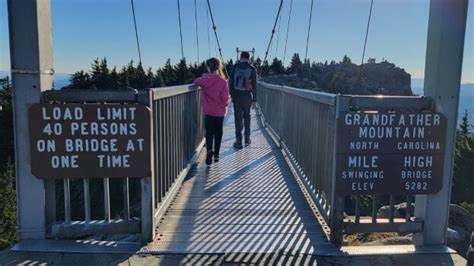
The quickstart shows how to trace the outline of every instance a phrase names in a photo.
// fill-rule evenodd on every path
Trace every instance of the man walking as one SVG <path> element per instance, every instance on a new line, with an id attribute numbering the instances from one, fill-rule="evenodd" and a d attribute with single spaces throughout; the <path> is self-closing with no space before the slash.
<path id="1" fill-rule="evenodd" d="M 247 52 L 242 52 L 240 56 L 240 62 L 236 63 L 233 68 L 230 75 L 229 81 L 230 95 L 231 93 L 234 109 L 234 114 L 236 134 L 236 140 L 234 144 L 234 148 L 242 148 L 242 130 L 244 126 L 245 145 L 251 145 L 250 134 L 250 107 L 255 108 L 256 103 L 257 81 L 257 75 L 256 68 L 250 64 L 250 54 Z"/>

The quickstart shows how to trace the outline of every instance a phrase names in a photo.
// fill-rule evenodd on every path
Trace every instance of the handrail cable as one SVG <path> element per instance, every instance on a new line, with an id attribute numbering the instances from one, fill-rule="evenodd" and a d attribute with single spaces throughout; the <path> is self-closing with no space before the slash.
<path id="1" fill-rule="evenodd" d="M 195 27 L 196 40 L 197 52 L 197 62 L 199 65 L 200 61 L 199 46 L 198 28 L 197 11 L 197 0 L 194 0 L 194 7 Z"/>
<path id="2" fill-rule="evenodd" d="M 135 33 L 137 47 L 139 59 L 139 64 L 142 64 L 141 52 L 139 39 L 137 27 L 135 11 L 134 4 L 134 0 L 131 0 L 131 6 L 133 18 Z"/>
<path id="3" fill-rule="evenodd" d="M 309 17 L 308 30 L 306 43 L 305 58 L 305 62 L 308 57 L 308 52 L 309 40 L 311 28 L 312 17 L 313 11 L 313 4 L 314 0 L 311 0 L 310 15 Z"/>
<path id="4" fill-rule="evenodd" d="M 268 53 L 271 46 L 272 41 L 274 36 L 276 26 L 278 22 L 283 3 L 283 0 L 281 0 L 280 3 L 278 10 L 273 27 L 270 38 L 265 54 L 265 56 L 263 61 L 264 63 L 267 59 Z"/>
<path id="5" fill-rule="evenodd" d="M 224 64 L 224 60 L 222 55 L 222 51 L 219 40 L 217 32 L 217 27 L 216 27 L 213 15 L 212 10 L 210 3 L 210 0 L 207 0 L 207 4 L 212 24 L 215 37 L 218 48 L 219 53 L 222 63 L 223 64 Z M 229 77 L 226 67 L 224 65 L 224 71 L 227 77 Z"/>
<path id="6" fill-rule="evenodd" d="M 361 62 L 361 66 L 363 65 L 364 61 L 365 54 L 366 50 L 366 48 L 368 37 L 369 30 L 371 19 L 372 12 L 373 8 L 373 4 L 374 0 L 371 0 L 371 2 L 369 14 L 366 30 L 364 45 L 362 56 Z"/>
<path id="7" fill-rule="evenodd" d="M 182 30 L 181 15 L 180 4 L 180 0 L 177 0 L 178 15 L 179 25 L 180 36 L 181 50 L 181 59 L 185 58 L 184 57 L 183 40 Z"/>
<path id="8" fill-rule="evenodd" d="M 286 34 L 285 45 L 283 59 L 283 65 L 285 65 L 286 56 L 287 46 L 289 31 L 290 27 L 290 23 L 292 11 L 293 0 L 291 0 L 290 5 L 289 15 L 288 18 L 288 22 Z"/>

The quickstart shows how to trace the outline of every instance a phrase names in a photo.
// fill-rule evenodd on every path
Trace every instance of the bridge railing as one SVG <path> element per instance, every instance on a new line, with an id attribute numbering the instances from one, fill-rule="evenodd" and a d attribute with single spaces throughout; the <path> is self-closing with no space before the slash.
<path id="1" fill-rule="evenodd" d="M 45 210 L 47 218 L 46 230 L 55 238 L 81 238 L 85 236 L 97 234 L 127 234 L 131 236 L 141 234 L 141 241 L 151 241 L 154 237 L 154 229 L 193 163 L 204 144 L 203 137 L 203 117 L 201 109 L 201 90 L 192 84 L 183 86 L 165 87 L 139 91 L 133 90 L 126 91 L 114 90 L 72 90 L 50 91 L 43 93 L 43 103 L 73 103 L 94 104 L 98 103 L 113 104 L 122 103 L 147 105 L 151 111 L 151 135 L 152 151 L 151 176 L 140 178 L 96 178 L 45 180 L 46 205 Z M 127 241 L 138 241 L 137 237 L 126 237 Z"/>
<path id="2" fill-rule="evenodd" d="M 336 192 L 336 178 L 335 171 L 337 119 L 342 113 L 350 111 L 373 110 L 424 110 L 433 108 L 431 102 L 428 98 L 419 97 L 391 96 L 380 97 L 374 96 L 361 96 L 339 95 L 263 83 L 259 81 L 258 94 L 258 102 L 265 126 L 274 137 L 286 155 L 287 160 L 297 173 L 319 210 L 318 219 L 334 244 L 342 244 L 344 233 L 394 232 L 405 233 L 422 232 L 423 221 L 414 218 L 412 204 L 413 195 L 404 194 L 396 195 L 341 195 Z M 395 217 L 395 204 L 405 200 L 407 205 L 404 219 Z M 389 203 L 388 217 L 383 219 L 377 217 L 381 201 Z M 369 214 L 360 212 L 363 202 L 371 205 Z M 353 205 L 347 204 L 354 201 Z"/>
<path id="3" fill-rule="evenodd" d="M 179 86 L 150 89 L 150 106 L 152 110 L 152 120 L 154 147 L 154 157 L 152 166 L 154 169 L 154 173 L 152 194 L 153 218 L 148 220 L 153 221 L 152 229 L 156 226 L 163 215 L 170 202 L 176 194 L 183 180 L 197 157 L 199 152 L 204 145 L 204 132 L 203 127 L 204 123 L 201 105 L 201 90 L 197 87 L 193 85 L 184 85 Z"/>
<path id="4" fill-rule="evenodd" d="M 329 223 L 329 216 L 331 208 L 331 197 L 334 186 L 334 181 L 330 178 L 333 174 L 333 153 L 335 137 L 335 121 L 336 95 L 269 84 L 259 83 L 258 94 L 258 103 L 264 117 L 265 125 L 274 134 L 296 170 L 300 172 L 319 207 L 325 223 Z"/>

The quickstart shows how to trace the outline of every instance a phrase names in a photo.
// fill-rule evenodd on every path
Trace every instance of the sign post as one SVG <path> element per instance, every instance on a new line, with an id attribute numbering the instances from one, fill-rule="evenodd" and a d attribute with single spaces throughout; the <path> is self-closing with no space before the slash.
<path id="1" fill-rule="evenodd" d="M 15 165 L 17 204 L 18 228 L 19 240 L 34 239 L 44 239 L 46 235 L 46 225 L 55 220 L 54 189 L 54 183 L 37 179 L 31 174 L 28 122 L 28 109 L 31 105 L 39 103 L 41 98 L 41 92 L 52 88 L 53 82 L 53 59 L 51 29 L 51 9 L 50 0 L 8 0 L 8 12 L 12 79 L 14 88 L 13 95 L 15 146 Z M 45 190 L 51 192 L 45 194 Z"/>

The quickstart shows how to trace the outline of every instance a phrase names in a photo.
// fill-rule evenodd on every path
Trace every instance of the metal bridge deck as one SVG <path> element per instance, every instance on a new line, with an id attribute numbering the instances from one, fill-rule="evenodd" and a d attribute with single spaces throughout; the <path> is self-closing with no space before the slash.
<path id="1" fill-rule="evenodd" d="M 167 210 L 157 229 L 157 239 L 143 249 L 149 252 L 164 253 L 272 253 L 295 254 L 320 254 L 333 250 L 314 213 L 280 151 L 258 121 L 252 114 L 252 145 L 236 151 L 232 146 L 235 139 L 233 117 L 225 123 L 220 162 L 214 163 L 209 167 L 204 164 L 205 150 L 201 153 L 197 163 L 189 173 L 177 195 Z"/>

